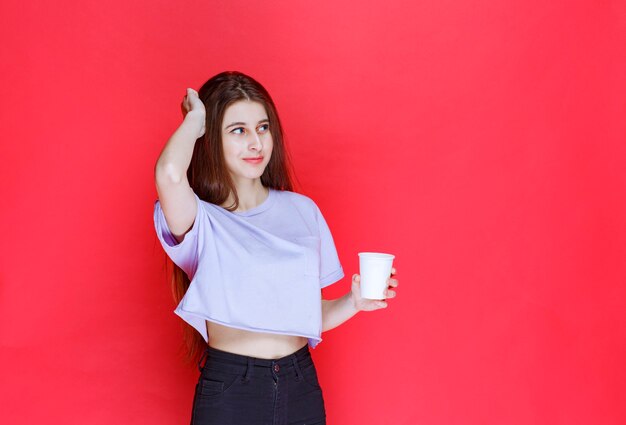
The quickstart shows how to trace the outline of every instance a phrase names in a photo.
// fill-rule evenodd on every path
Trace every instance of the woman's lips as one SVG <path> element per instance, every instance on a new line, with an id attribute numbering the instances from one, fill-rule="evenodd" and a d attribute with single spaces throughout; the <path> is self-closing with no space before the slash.
<path id="1" fill-rule="evenodd" d="M 258 158 L 244 158 L 244 162 L 245 161 L 252 164 L 258 164 L 262 162 L 263 158 L 264 157 L 260 157 Z"/>

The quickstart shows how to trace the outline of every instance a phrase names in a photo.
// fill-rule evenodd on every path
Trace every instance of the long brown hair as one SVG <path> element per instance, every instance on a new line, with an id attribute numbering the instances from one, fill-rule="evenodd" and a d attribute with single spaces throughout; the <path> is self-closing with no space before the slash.
<path id="1" fill-rule="evenodd" d="M 235 211 L 239 203 L 236 188 L 229 173 L 224 156 L 222 143 L 221 128 L 226 108 L 235 102 L 245 100 L 258 102 L 263 105 L 268 116 L 273 143 L 271 158 L 261 177 L 263 186 L 279 190 L 293 190 L 292 183 L 293 168 L 283 140 L 283 131 L 275 105 L 267 90 L 254 79 L 242 73 L 234 71 L 227 71 L 214 76 L 204 83 L 198 92 L 200 100 L 204 103 L 206 111 L 206 121 L 205 134 L 196 141 L 187 176 L 190 186 L 200 199 L 221 206 L 228 198 L 229 194 L 233 193 L 234 203 L 225 209 Z M 207 345 L 201 334 L 195 328 L 182 321 L 185 356 L 185 361 L 189 362 L 197 360 Z M 177 305 L 185 294 L 190 282 L 185 272 L 173 263 L 172 280 L 172 292 Z"/>

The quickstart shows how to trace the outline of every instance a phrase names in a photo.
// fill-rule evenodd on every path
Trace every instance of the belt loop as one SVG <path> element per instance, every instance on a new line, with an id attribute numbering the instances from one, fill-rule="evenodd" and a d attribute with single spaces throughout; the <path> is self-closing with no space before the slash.
<path id="1" fill-rule="evenodd" d="M 245 376 L 242 379 L 243 382 L 249 382 L 250 380 L 250 376 L 252 372 L 253 366 L 254 366 L 252 357 L 248 357 L 247 362 L 247 367 Z"/>
<path id="2" fill-rule="evenodd" d="M 300 381 L 302 375 L 299 366 L 297 358 L 295 354 L 291 355 L 294 366 L 294 368 L 296 372 L 296 380 L 299 381 Z"/>
<path id="3" fill-rule="evenodd" d="M 202 372 L 203 366 L 201 366 L 202 362 L 204 359 L 208 354 L 208 346 L 204 351 L 199 361 L 198 362 L 198 368 L 200 372 Z"/>

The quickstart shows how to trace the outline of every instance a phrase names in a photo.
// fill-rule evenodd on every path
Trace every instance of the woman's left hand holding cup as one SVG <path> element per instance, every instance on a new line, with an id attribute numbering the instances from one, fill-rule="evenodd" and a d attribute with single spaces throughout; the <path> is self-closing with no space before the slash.
<path id="1" fill-rule="evenodd" d="M 360 288 L 360 274 L 354 274 L 352 278 L 351 295 L 354 306 L 357 311 L 371 311 L 388 307 L 387 299 L 396 297 L 396 292 L 390 288 L 396 288 L 398 285 L 398 280 L 392 277 L 396 274 L 396 269 L 392 267 L 391 271 L 391 275 L 387 282 L 388 287 L 385 291 L 386 298 L 381 300 L 370 299 L 362 298 Z"/>

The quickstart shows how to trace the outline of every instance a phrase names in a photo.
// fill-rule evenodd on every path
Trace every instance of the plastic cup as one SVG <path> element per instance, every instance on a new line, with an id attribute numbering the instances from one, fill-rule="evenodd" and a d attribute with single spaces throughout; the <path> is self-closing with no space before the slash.
<path id="1" fill-rule="evenodd" d="M 370 252 L 358 252 L 360 269 L 360 289 L 362 298 L 382 300 L 386 298 L 385 292 L 388 287 L 387 280 L 391 275 L 392 264 L 395 256 L 390 254 Z"/>

